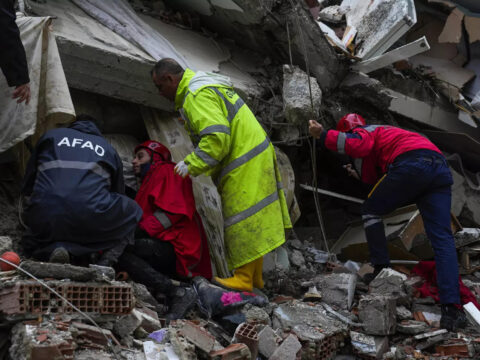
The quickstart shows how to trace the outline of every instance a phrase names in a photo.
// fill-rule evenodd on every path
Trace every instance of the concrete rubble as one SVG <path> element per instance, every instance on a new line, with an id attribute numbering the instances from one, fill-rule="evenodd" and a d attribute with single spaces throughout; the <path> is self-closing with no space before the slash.
<path id="1" fill-rule="evenodd" d="M 235 88 L 258 118 L 272 143 L 280 150 L 288 166 L 289 204 L 290 215 L 296 222 L 285 244 L 264 256 L 264 288 L 256 295 L 268 300 L 230 308 L 228 313 L 207 315 L 196 307 L 181 319 L 167 323 L 168 303 L 139 283 L 117 280 L 114 268 L 50 264 L 22 258 L 21 268 L 41 280 L 64 299 L 18 270 L 0 272 L 0 360 L 87 359 L 161 360 L 165 359 L 260 360 L 293 360 L 414 359 L 435 360 L 480 358 L 480 312 L 472 302 L 463 306 L 470 323 L 464 330 L 452 333 L 440 328 L 441 308 L 433 297 L 422 297 L 421 289 L 432 287 L 412 270 L 418 261 L 435 259 L 417 208 L 402 208 L 385 222 L 392 259 L 400 261 L 383 270 L 367 285 L 363 278 L 371 271 L 359 204 L 344 198 L 366 199 L 368 192 L 344 174 L 339 158 L 318 148 L 317 171 L 312 171 L 311 144 L 306 135 L 307 120 L 316 118 L 327 129 L 334 128 L 339 118 L 350 111 L 365 116 L 368 124 L 398 126 L 424 134 L 445 153 L 453 175 L 452 198 L 452 222 L 462 281 L 475 300 L 480 303 L 480 41 L 478 22 L 480 11 L 465 1 L 433 0 L 352 0 L 206 1 L 137 0 L 129 2 L 140 17 L 165 36 L 195 69 L 231 75 Z M 68 2 L 56 0 L 30 2 L 34 14 L 54 16 L 52 24 L 75 109 L 103 119 L 112 133 L 132 134 L 133 144 L 148 136 L 164 141 L 180 155 L 192 149 L 189 141 L 178 128 L 172 106 L 159 98 L 148 73 L 155 58 Z M 22 163 L 13 153 L 1 154 L 0 161 L 0 253 L 13 250 L 22 255 L 18 200 Z M 216 274 L 228 273 L 223 256 L 223 225 L 219 200 L 200 179 L 196 181 L 199 211 L 205 220 Z M 315 173 L 318 186 L 344 197 L 318 196 L 327 239 L 323 239 L 312 192 L 297 185 L 311 183 Z M 146 111 L 160 110 L 165 119 L 146 119 Z"/>

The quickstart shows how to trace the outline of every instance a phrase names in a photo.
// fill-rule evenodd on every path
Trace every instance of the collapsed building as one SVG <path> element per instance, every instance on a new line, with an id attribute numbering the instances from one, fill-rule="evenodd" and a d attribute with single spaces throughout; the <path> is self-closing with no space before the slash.
<path id="1" fill-rule="evenodd" d="M 42 280 L 42 284 L 19 271 L 0 272 L 0 358 L 11 359 L 327 359 L 415 359 L 478 358 L 480 315 L 473 304 L 480 299 L 480 162 L 480 112 L 480 7 L 472 0 L 378 0 L 367 2 L 355 0 L 278 0 L 253 2 L 240 0 L 116 0 L 111 2 L 76 0 L 20 1 L 17 19 L 31 70 L 32 105 L 26 109 L 8 101 L 8 86 L 0 100 L 0 165 L 3 171 L 0 183 L 0 252 L 12 249 L 22 255 L 19 184 L 32 146 L 46 130 L 73 121 L 75 114 L 86 113 L 105 121 L 105 135 L 123 159 L 125 183 L 136 186 L 130 162 L 134 146 L 149 137 L 168 145 L 176 162 L 194 149 L 172 106 L 158 95 L 148 73 L 157 59 L 170 56 L 191 69 L 217 72 L 231 77 L 236 90 L 254 112 L 276 148 L 292 221 L 295 225 L 285 245 L 264 257 L 265 292 L 243 298 L 217 288 L 214 301 L 201 280 L 193 281 L 199 295 L 199 307 L 186 318 L 166 325 L 161 316 L 167 311 L 142 285 L 115 279 L 114 272 L 93 266 L 86 268 L 22 261 L 22 268 Z M 394 270 L 384 271 L 368 286 L 361 281 L 362 275 L 372 270 L 368 265 L 368 250 L 360 218 L 360 204 L 369 191 L 347 176 L 342 166 L 348 160 L 316 148 L 307 133 L 308 119 L 316 119 L 329 129 L 345 112 L 361 113 L 369 124 L 389 124 L 420 132 L 445 153 L 453 174 L 452 223 L 463 283 L 474 302 L 465 308 L 471 323 L 463 332 L 451 333 L 439 328 L 440 308 L 433 298 L 421 296 L 428 281 L 411 272 L 414 263 L 433 259 L 433 251 L 424 231 L 421 216 L 415 206 L 401 208 L 386 217 L 385 223 Z M 212 181 L 204 176 L 193 179 L 197 207 L 206 228 L 214 271 L 220 276 L 229 275 L 224 254 L 221 200 Z"/>

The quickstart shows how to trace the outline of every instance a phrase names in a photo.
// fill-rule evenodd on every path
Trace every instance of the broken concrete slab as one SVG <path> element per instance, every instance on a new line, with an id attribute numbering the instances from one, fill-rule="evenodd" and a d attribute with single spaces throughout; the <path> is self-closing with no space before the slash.
<path id="1" fill-rule="evenodd" d="M 197 347 L 206 353 L 210 353 L 213 349 L 215 344 L 215 338 L 207 331 L 201 327 L 192 322 L 187 320 L 183 322 L 182 326 L 180 327 L 180 331 L 183 336 Z"/>
<path id="2" fill-rule="evenodd" d="M 473 326 L 474 325 L 479 331 L 480 329 L 480 312 L 472 302 L 466 303 L 468 304 L 463 305 L 464 310 L 467 317 Z"/>
<path id="3" fill-rule="evenodd" d="M 412 319 L 412 312 L 404 306 L 397 306 L 396 311 L 397 319 L 400 320 L 407 320 Z"/>
<path id="4" fill-rule="evenodd" d="M 390 297 L 375 295 L 367 295 L 361 297 L 358 308 L 360 321 L 363 323 L 363 327 L 366 333 L 370 335 L 391 335 L 395 333 L 396 329 L 396 300 Z"/>
<path id="5" fill-rule="evenodd" d="M 332 23 L 341 23 L 345 15 L 345 9 L 338 5 L 333 5 L 325 8 L 320 11 L 318 15 L 318 19 L 321 21 L 324 21 Z"/>
<path id="6" fill-rule="evenodd" d="M 422 333 L 423 333 L 429 329 L 429 327 L 425 322 L 412 320 L 404 320 L 404 321 L 397 323 L 397 331 L 404 334 L 411 335 L 416 335 Z"/>
<path id="7" fill-rule="evenodd" d="M 377 295 L 390 296 L 396 298 L 399 305 L 406 304 L 408 301 L 408 297 L 404 285 L 404 281 L 408 278 L 404 275 L 392 269 L 388 268 L 389 269 L 383 269 L 377 276 L 369 285 L 369 294 L 373 295 Z"/>
<path id="8" fill-rule="evenodd" d="M 279 329 L 288 330 L 298 325 L 307 325 L 316 328 L 321 328 L 326 336 L 336 334 L 347 329 L 348 325 L 333 318 L 328 315 L 321 305 L 310 305 L 306 303 L 293 301 L 291 302 L 281 304 L 273 310 L 272 319 L 272 329 Z"/>
<path id="9" fill-rule="evenodd" d="M 268 359 L 275 352 L 279 345 L 281 339 L 273 330 L 270 326 L 265 326 L 258 334 L 259 343 L 259 347 L 258 349 L 260 354 Z"/>
<path id="10" fill-rule="evenodd" d="M 409 58 L 412 56 L 428 51 L 430 47 L 427 40 L 425 36 L 413 42 L 400 47 L 379 56 L 363 61 L 356 63 L 352 68 L 353 70 L 361 72 L 366 74 L 384 67 L 398 61 Z"/>
<path id="11" fill-rule="evenodd" d="M 454 234 L 455 241 L 455 245 L 457 249 L 460 248 L 467 246 L 474 243 L 480 242 L 480 229 L 478 228 L 465 228 L 455 233 L 457 234 Z"/>
<path id="12" fill-rule="evenodd" d="M 347 273 L 333 273 L 335 274 L 317 276 L 314 280 L 317 288 L 321 290 L 322 298 L 326 303 L 340 307 L 342 309 L 347 310 L 351 308 L 355 291 L 357 277 L 355 274 Z"/>
<path id="13" fill-rule="evenodd" d="M 301 350 L 302 346 L 295 335 L 290 334 L 281 344 L 269 359 L 270 360 L 297 360 L 298 354 Z"/>
<path id="14" fill-rule="evenodd" d="M 437 336 L 440 335 L 448 333 L 448 330 L 444 329 L 440 329 L 438 330 L 416 335 L 413 337 L 417 340 L 419 340 Z"/>
<path id="15" fill-rule="evenodd" d="M 84 282 L 89 281 L 93 281 L 114 280 L 114 276 L 115 272 L 112 268 L 100 266 L 91 267 L 87 268 L 68 264 L 60 264 L 43 262 L 39 262 L 28 260 L 26 260 L 21 263 L 21 268 L 39 278 L 50 278 L 62 280 L 63 279 L 69 279 L 73 281 L 80 281 Z"/>
<path id="16" fill-rule="evenodd" d="M 284 74 L 283 91 L 283 97 L 285 116 L 287 122 L 298 125 L 305 125 L 310 118 L 315 118 L 322 101 L 322 92 L 315 78 L 309 76 L 299 68 L 295 66 L 284 65 L 283 70 Z M 310 102 L 309 80 L 312 93 L 312 98 L 313 104 Z"/>
<path id="17" fill-rule="evenodd" d="M 360 355 L 371 357 L 375 359 L 381 359 L 384 353 L 388 351 L 389 347 L 388 337 L 384 337 L 372 336 L 361 333 L 360 332 L 350 331 L 350 336 L 352 345 L 356 353 Z"/>

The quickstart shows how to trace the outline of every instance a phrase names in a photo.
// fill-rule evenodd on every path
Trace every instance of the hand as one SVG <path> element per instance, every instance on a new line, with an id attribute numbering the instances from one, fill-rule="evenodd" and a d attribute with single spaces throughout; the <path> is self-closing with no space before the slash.
<path id="1" fill-rule="evenodd" d="M 353 177 L 358 180 L 360 180 L 360 178 L 357 172 L 353 167 L 352 164 L 346 164 L 348 165 L 343 165 L 344 168 L 347 172 L 349 176 Z"/>
<path id="2" fill-rule="evenodd" d="M 183 178 L 185 178 L 188 174 L 188 166 L 184 161 L 180 161 L 175 167 L 174 169 L 175 173 L 179 175 Z"/>
<path id="3" fill-rule="evenodd" d="M 21 103 L 21 102 L 25 101 L 26 105 L 28 105 L 30 100 L 30 87 L 29 83 L 25 83 L 27 84 L 20 85 L 16 87 L 12 95 L 12 99 L 17 99 L 18 97 L 17 103 Z"/>
<path id="4" fill-rule="evenodd" d="M 309 132 L 311 136 L 317 139 L 319 139 L 321 134 L 324 130 L 323 126 L 321 124 L 314 120 L 309 120 Z"/>

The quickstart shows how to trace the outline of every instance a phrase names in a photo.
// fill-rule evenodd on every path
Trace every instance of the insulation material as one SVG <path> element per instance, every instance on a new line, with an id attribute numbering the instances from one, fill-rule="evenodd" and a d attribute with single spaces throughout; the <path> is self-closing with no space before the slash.
<path id="1" fill-rule="evenodd" d="M 119 155 L 122 161 L 123 167 L 123 172 L 125 185 L 131 188 L 136 191 L 138 190 L 138 185 L 136 177 L 133 168 L 132 161 L 135 147 L 139 144 L 138 140 L 132 136 L 123 134 L 105 134 L 104 136 L 108 142 L 112 145 Z"/>
<path id="2" fill-rule="evenodd" d="M 21 37 L 26 53 L 29 70 L 31 97 L 29 105 L 24 103 L 18 104 L 11 97 L 14 88 L 9 88 L 4 77 L 0 76 L 0 87 L 1 91 L 0 100 L 0 129 L 0 153 L 5 151 L 29 136 L 34 135 L 34 141 L 47 130 L 58 124 L 72 121 L 75 115 L 74 109 L 65 77 L 54 36 L 49 30 L 51 19 L 47 17 L 21 17 L 16 21 L 20 31 Z"/>
<path id="3" fill-rule="evenodd" d="M 464 20 L 466 31 L 468 32 L 469 36 L 469 43 L 473 43 L 480 40 L 480 18 L 476 17 L 465 16 L 465 20 Z"/>
<path id="4" fill-rule="evenodd" d="M 461 39 L 462 35 L 462 24 L 464 15 L 459 9 L 455 8 L 450 14 L 446 21 L 442 32 L 439 36 L 438 41 L 441 43 L 459 43 Z"/>
<path id="5" fill-rule="evenodd" d="M 229 275 L 224 248 L 224 232 L 221 199 L 214 184 L 210 177 L 199 176 L 192 178 L 194 194 L 198 213 L 201 215 L 209 243 L 210 254 L 217 276 L 222 277 L 228 277 Z M 141 110 L 145 125 L 150 138 L 159 141 L 167 146 L 171 152 L 174 162 L 178 162 L 184 159 L 184 157 L 194 150 L 193 146 L 185 130 L 173 116 L 147 107 L 142 107 Z"/>
<path id="6" fill-rule="evenodd" d="M 370 1 L 350 0 L 344 0 L 340 6 L 350 8 L 346 15 L 347 25 L 357 30 L 356 42 L 357 46 L 355 55 L 363 59 L 368 59 L 372 57 L 380 55 L 386 51 L 410 29 L 417 21 L 414 3 L 414 0 L 374 0 Z"/>
<path id="7" fill-rule="evenodd" d="M 183 56 L 176 50 L 174 46 L 159 33 L 154 30 L 138 16 L 128 3 L 124 0 L 111 0 L 107 2 L 100 0 L 70 0 L 91 16 L 110 29 L 145 51 L 155 59 L 159 60 L 166 57 L 173 58 L 184 67 L 188 67 L 189 65 Z"/>

